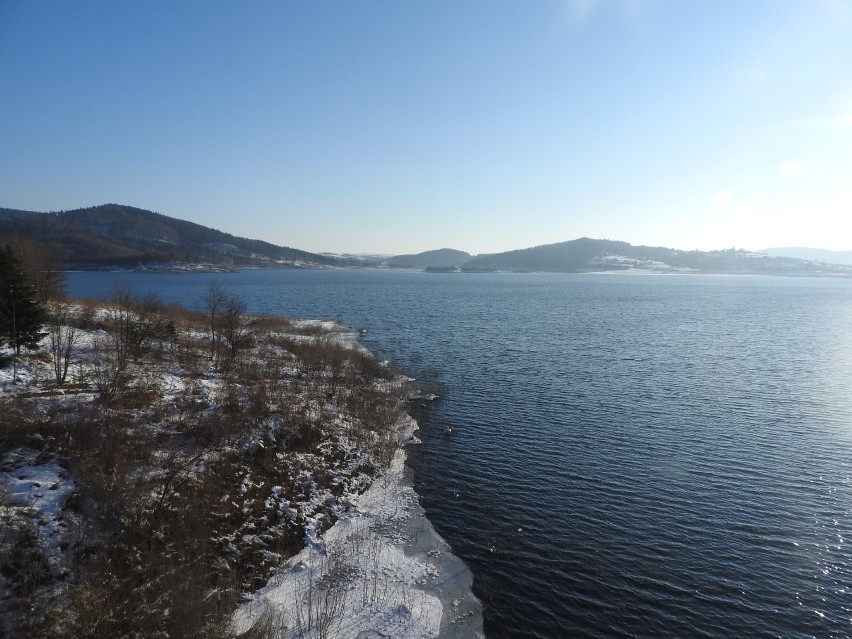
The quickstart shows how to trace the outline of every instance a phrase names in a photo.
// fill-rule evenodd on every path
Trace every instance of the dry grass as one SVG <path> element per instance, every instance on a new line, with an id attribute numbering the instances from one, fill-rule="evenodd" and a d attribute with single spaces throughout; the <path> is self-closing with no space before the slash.
<path id="1" fill-rule="evenodd" d="M 332 525 L 347 491 L 361 490 L 389 462 L 397 445 L 395 426 L 400 416 L 400 398 L 388 381 L 394 374 L 366 353 L 342 345 L 319 324 L 297 325 L 283 318 L 243 317 L 234 326 L 219 328 L 234 347 L 211 362 L 211 334 L 207 315 L 124 294 L 109 307 L 85 300 L 67 320 L 80 331 L 102 331 L 90 350 L 75 350 L 67 382 L 60 387 L 53 375 L 33 376 L 31 387 L 3 391 L 0 397 L 0 454 L 27 446 L 56 455 L 77 488 L 65 509 L 81 522 L 65 545 L 72 572 L 62 583 L 60 599 L 39 610 L 37 594 L 59 584 L 39 566 L 37 537 L 22 527 L 0 531 L 0 566 L 16 573 L 0 604 L 8 635 L 61 637 L 229 637 L 228 619 L 242 593 L 263 585 L 279 562 L 300 550 L 307 516 L 324 513 L 323 527 Z M 268 618 L 244 636 L 250 639 L 278 636 L 279 620 Z M 50 353 L 34 353 L 27 367 L 50 362 Z M 305 622 L 322 629 L 323 615 Z"/>

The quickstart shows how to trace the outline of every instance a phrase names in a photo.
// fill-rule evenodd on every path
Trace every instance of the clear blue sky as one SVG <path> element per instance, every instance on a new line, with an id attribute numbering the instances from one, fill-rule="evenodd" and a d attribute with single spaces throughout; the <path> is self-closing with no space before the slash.
<path id="1" fill-rule="evenodd" d="M 852 0 L 568 0 L 156 2 L 0 0 L 0 206 L 48 212 L 116 201 L 233 232 L 307 250 L 400 253 L 450 246 L 474 253 L 499 251 L 589 236 L 689 249 L 799 245 L 852 250 Z"/>

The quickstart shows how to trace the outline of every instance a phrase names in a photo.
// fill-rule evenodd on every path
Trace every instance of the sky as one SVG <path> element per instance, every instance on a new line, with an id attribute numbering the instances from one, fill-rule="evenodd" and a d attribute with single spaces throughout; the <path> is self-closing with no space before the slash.
<path id="1" fill-rule="evenodd" d="M 127 204 L 248 237 L 311 251 L 392 254 L 450 247 L 474 253 L 495 252 L 587 237 L 685 249 L 763 248 L 789 245 L 852 250 L 852 0 L 515 0 L 350 0 L 213 2 L 0 0 L 0 207 L 53 212 L 106 203 Z"/>

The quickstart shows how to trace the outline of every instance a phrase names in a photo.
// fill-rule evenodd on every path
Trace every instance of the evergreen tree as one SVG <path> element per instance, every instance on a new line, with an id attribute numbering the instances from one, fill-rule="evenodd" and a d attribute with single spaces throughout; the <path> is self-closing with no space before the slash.
<path id="1" fill-rule="evenodd" d="M 22 263 L 9 245 L 0 250 L 0 345 L 5 343 L 15 351 L 15 356 L 20 355 L 21 347 L 34 348 L 47 333 L 41 331 L 47 320 L 46 311 L 37 300 L 35 288 L 24 270 Z"/>

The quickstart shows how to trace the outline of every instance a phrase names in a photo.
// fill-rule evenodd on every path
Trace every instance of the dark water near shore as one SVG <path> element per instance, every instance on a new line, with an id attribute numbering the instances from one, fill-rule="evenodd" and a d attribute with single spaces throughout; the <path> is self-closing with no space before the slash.
<path id="1" fill-rule="evenodd" d="M 477 593 L 486 603 L 488 637 L 850 637 L 852 628 L 852 281 L 752 277 L 432 274 L 373 271 L 259 271 L 220 276 L 220 283 L 247 299 L 251 311 L 307 317 L 334 317 L 351 326 L 368 328 L 366 345 L 440 383 L 444 396 L 421 418 L 423 446 L 410 457 L 429 518 L 475 573 Z M 210 276 L 82 273 L 69 276 L 72 295 L 107 295 L 116 283 L 191 305 L 199 301 Z"/>

